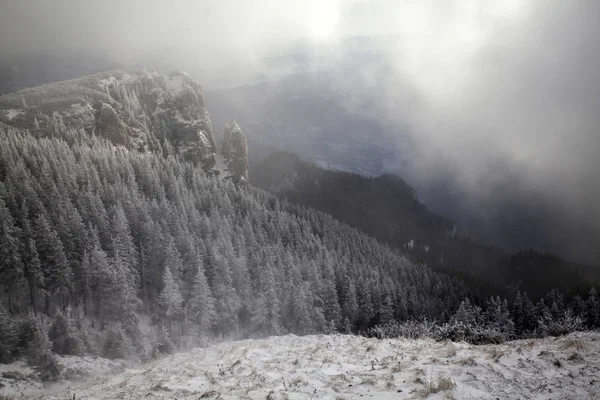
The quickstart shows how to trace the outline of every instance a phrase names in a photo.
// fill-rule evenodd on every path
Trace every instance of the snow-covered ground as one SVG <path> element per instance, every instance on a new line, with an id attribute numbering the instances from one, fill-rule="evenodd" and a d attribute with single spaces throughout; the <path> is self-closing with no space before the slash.
<path id="1" fill-rule="evenodd" d="M 101 374 L 57 391 L 56 387 L 44 399 L 100 399 L 176 398 L 181 399 L 217 398 L 226 399 L 400 399 L 404 398 L 453 399 L 600 399 L 600 333 L 573 333 L 566 337 L 516 341 L 501 345 L 474 346 L 465 343 L 435 342 L 431 340 L 386 339 L 382 340 L 340 335 L 299 337 L 291 335 L 260 340 L 249 340 L 221 343 L 205 348 L 198 348 L 109 375 L 106 370 Z"/>
<path id="2" fill-rule="evenodd" d="M 22 360 L 11 364 L 0 364 L 0 400 L 3 394 L 17 399 L 26 398 L 44 398 L 47 393 L 62 393 L 72 387 L 87 386 L 91 380 L 103 376 L 113 375 L 124 371 L 127 364 L 124 360 L 110 360 L 102 358 L 89 356 L 80 357 L 74 356 L 57 356 L 58 361 L 63 367 L 63 381 L 43 385 L 36 377 L 34 370 Z M 59 398 L 65 398 L 62 394 Z"/>

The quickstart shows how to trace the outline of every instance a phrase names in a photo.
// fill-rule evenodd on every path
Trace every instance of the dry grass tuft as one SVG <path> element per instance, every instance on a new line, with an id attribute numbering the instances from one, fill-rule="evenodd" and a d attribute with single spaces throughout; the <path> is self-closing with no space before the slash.
<path id="1" fill-rule="evenodd" d="M 426 380 L 425 380 L 420 376 L 416 376 L 414 380 L 415 383 L 423 384 L 425 385 L 427 383 Z"/>
<path id="2" fill-rule="evenodd" d="M 570 338 L 565 340 L 563 345 L 563 349 L 574 349 L 580 351 L 585 350 L 587 346 L 583 340 L 579 338 Z"/>
<path id="3" fill-rule="evenodd" d="M 296 387 L 301 386 L 307 384 L 307 382 L 303 379 L 300 377 L 296 377 L 295 379 L 291 381 L 289 385 L 292 387 Z"/>
<path id="4" fill-rule="evenodd" d="M 575 352 L 566 360 L 573 362 L 575 362 L 579 363 L 584 361 L 584 359 L 579 353 Z"/>
<path id="5" fill-rule="evenodd" d="M 211 398 L 217 396 L 218 396 L 218 392 L 214 391 L 215 390 L 211 390 L 203 393 L 199 398 L 202 399 L 207 398 Z"/>
<path id="6" fill-rule="evenodd" d="M 366 385 L 374 386 L 376 385 L 376 381 L 375 379 L 371 377 L 366 377 L 368 378 L 363 379 L 361 383 L 361 384 Z"/>
<path id="7" fill-rule="evenodd" d="M 456 363 L 463 366 L 474 366 L 477 364 L 475 360 L 474 356 L 469 356 L 469 357 L 458 360 Z"/>
<path id="8" fill-rule="evenodd" d="M 426 388 L 422 390 L 418 395 L 422 398 L 426 398 L 431 395 L 444 391 L 450 391 L 456 387 L 456 383 L 452 379 L 448 378 L 441 378 L 436 382 L 428 382 Z"/>
<path id="9" fill-rule="evenodd" d="M 456 356 L 457 352 L 457 351 L 456 347 L 451 343 L 453 342 L 449 342 L 447 347 L 446 358 L 450 358 Z"/>
<path id="10" fill-rule="evenodd" d="M 493 360 L 497 362 L 500 358 L 506 354 L 506 350 L 498 346 L 493 346 L 489 348 L 486 351 L 490 356 Z"/>
<path id="11" fill-rule="evenodd" d="M 562 363 L 559 359 L 555 359 L 553 363 L 553 365 L 554 365 L 559 368 L 562 367 Z"/>
<path id="12" fill-rule="evenodd" d="M 425 375 L 425 371 L 423 369 L 419 368 L 415 370 L 414 375 L 415 373 L 414 382 L 416 383 L 423 384 L 427 384 L 426 380 L 422 377 Z"/>
<path id="13" fill-rule="evenodd" d="M 538 357 L 543 357 L 541 358 L 548 357 L 553 357 L 554 355 L 555 354 L 551 352 L 546 350 L 542 350 L 538 355 Z"/>
<path id="14" fill-rule="evenodd" d="M 210 384 L 215 385 L 219 382 L 218 381 L 209 371 L 205 371 L 205 375 Z"/>

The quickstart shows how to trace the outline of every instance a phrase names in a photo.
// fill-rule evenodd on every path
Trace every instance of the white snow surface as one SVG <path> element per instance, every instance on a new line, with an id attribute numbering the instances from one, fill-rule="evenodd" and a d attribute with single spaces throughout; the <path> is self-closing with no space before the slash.
<path id="1" fill-rule="evenodd" d="M 101 379 L 102 376 L 111 375 L 124 371 L 127 362 L 120 360 L 111 360 L 90 356 L 55 356 L 63 368 L 63 381 L 50 383 L 45 385 L 37 379 L 34 369 L 22 360 L 9 364 L 0 364 L 0 400 L 3 394 L 17 399 L 42 398 L 48 398 L 49 393 L 62 393 L 67 388 L 73 388 L 79 385 L 87 385 L 90 381 Z"/>
<path id="2" fill-rule="evenodd" d="M 429 340 L 388 339 L 381 340 L 345 335 L 325 335 L 298 337 L 291 335 L 265 339 L 225 342 L 176 354 L 160 360 L 127 369 L 120 373 L 98 376 L 71 386 L 68 390 L 46 395 L 41 399 L 93 399 L 188 399 L 209 398 L 232 399 L 417 399 L 600 399 L 600 332 L 571 334 L 565 337 L 515 341 L 500 345 L 475 346 L 464 343 L 440 342 Z M 445 390 L 430 390 L 446 379 L 451 383 Z"/>

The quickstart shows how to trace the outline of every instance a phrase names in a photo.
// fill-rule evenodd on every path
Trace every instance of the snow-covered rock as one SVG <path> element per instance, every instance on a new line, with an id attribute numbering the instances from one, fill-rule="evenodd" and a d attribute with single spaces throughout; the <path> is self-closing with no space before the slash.
<path id="1" fill-rule="evenodd" d="M 412 399 L 417 398 L 440 399 L 564 399 L 600 399 L 600 332 L 590 333 L 575 333 L 564 337 L 514 341 L 499 345 L 474 346 L 469 344 L 426 340 L 391 339 L 380 340 L 350 335 L 286 336 L 265 339 L 227 342 L 179 353 L 158 361 L 128 369 L 117 375 L 98 377 L 44 397 L 50 399 L 76 398 L 81 399 L 149 398 L 292 399 Z"/>
<path id="2" fill-rule="evenodd" d="M 235 122 L 230 126 L 226 126 L 223 142 L 221 148 L 221 155 L 222 155 L 228 171 L 235 183 L 248 181 L 248 152 L 246 138 L 239 126 Z"/>
<path id="3" fill-rule="evenodd" d="M 45 135 L 63 134 L 72 129 L 106 138 L 116 145 L 141 151 L 159 151 L 168 143 L 182 158 L 201 166 L 207 172 L 214 171 L 216 144 L 201 85 L 187 74 L 180 72 L 173 72 L 165 74 L 132 69 L 108 72 L 67 81 L 40 86 L 0 97 L 0 124 Z M 228 153 L 226 160 L 227 166 L 236 180 L 247 180 L 247 157 L 246 138 L 235 124 L 223 147 Z"/>

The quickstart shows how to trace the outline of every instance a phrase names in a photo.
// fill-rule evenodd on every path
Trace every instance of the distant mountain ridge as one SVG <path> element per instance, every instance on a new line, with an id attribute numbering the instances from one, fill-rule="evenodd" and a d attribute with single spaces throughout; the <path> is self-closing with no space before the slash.
<path id="1" fill-rule="evenodd" d="M 437 156 L 420 139 L 409 123 L 413 110 L 411 105 L 419 99 L 411 97 L 410 87 L 405 91 L 401 101 L 393 107 L 394 117 L 390 119 L 387 108 L 381 109 L 389 88 L 364 79 L 363 70 L 383 76 L 389 73 L 379 60 L 356 56 L 352 50 L 341 61 L 314 71 L 289 75 L 279 80 L 206 91 L 206 96 L 211 105 L 212 120 L 221 124 L 234 117 L 244 128 L 251 148 L 250 158 L 263 157 L 275 151 L 292 151 L 306 160 L 328 169 L 344 170 L 366 176 L 377 176 L 387 172 L 399 175 L 418 191 L 419 198 L 430 209 L 454 219 L 479 242 L 513 251 L 531 247 L 582 263 L 600 265 L 600 253 L 597 246 L 600 236 L 591 219 L 576 218 L 559 200 L 525 179 L 522 168 L 505 155 L 489 161 L 489 176 L 476 185 L 466 185 L 455 161 L 443 157 L 443 150 Z M 364 47 L 357 40 L 357 48 L 371 49 L 371 45 Z"/>
<path id="2" fill-rule="evenodd" d="M 483 245 L 475 241 L 451 219 L 433 212 L 417 199 L 415 190 L 398 176 L 387 174 L 376 177 L 366 177 L 348 172 L 328 170 L 303 161 L 298 155 L 288 152 L 276 152 L 253 164 L 251 170 L 254 185 L 292 201 L 327 213 L 376 238 L 397 248 L 432 267 L 453 272 L 464 278 L 487 295 L 500 292 L 507 296 L 516 289 L 528 291 L 531 295 L 541 297 L 549 290 L 555 287 L 568 294 L 587 291 L 587 286 L 600 281 L 600 275 L 591 267 L 569 262 L 553 255 L 530 250 L 511 255 L 500 248 Z"/>

